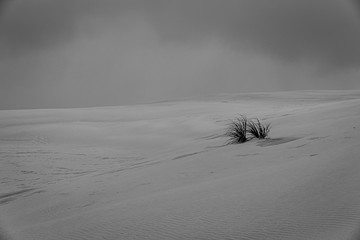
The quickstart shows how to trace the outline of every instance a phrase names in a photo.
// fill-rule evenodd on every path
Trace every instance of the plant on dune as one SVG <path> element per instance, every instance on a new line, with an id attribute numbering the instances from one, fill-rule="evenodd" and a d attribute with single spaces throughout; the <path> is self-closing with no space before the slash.
<path id="1" fill-rule="evenodd" d="M 248 120 L 247 127 L 247 132 L 256 138 L 263 139 L 267 137 L 269 132 L 271 128 L 270 124 L 262 124 L 258 118 L 253 118 L 255 119 Z"/>
<path id="2" fill-rule="evenodd" d="M 232 120 L 228 126 L 225 136 L 229 137 L 229 139 L 227 142 L 227 144 L 232 144 L 243 143 L 247 141 L 247 135 L 246 137 L 247 131 L 247 126 L 248 120 L 245 116 L 241 116 L 233 120 Z"/>
<path id="3" fill-rule="evenodd" d="M 243 143 L 247 141 L 248 141 L 247 135 L 250 134 L 254 138 L 263 139 L 267 138 L 268 135 L 271 128 L 270 124 L 262 124 L 258 118 L 249 119 L 248 120 L 246 116 L 242 115 L 234 120 L 232 120 L 228 126 L 225 136 L 229 137 L 229 140 L 225 143 L 228 144 L 234 144 Z"/>

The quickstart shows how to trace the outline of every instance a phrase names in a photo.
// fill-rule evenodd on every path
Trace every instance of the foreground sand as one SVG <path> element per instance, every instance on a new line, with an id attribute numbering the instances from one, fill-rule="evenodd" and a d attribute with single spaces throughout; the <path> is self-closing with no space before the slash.
<path id="1" fill-rule="evenodd" d="M 0 111 L 0 239 L 49 239 L 53 240 L 64 239 L 247 239 L 337 239 L 360 239 L 360 91 L 301 91 L 265 94 L 250 94 L 228 95 L 197 101 L 166 102 L 134 106 L 77 109 Z M 226 139 L 221 136 L 228 121 L 239 114 L 245 114 L 249 117 L 256 116 L 272 124 L 271 139 L 261 141 L 253 140 L 244 144 L 223 146 Z"/>

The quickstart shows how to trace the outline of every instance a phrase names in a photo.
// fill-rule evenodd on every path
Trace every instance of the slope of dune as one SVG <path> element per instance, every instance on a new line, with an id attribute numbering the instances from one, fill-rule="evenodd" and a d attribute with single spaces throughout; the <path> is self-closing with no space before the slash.
<path id="1" fill-rule="evenodd" d="M 175 101 L 133 106 L 89 108 L 83 109 L 56 109 L 0 111 L 0 239 L 51 239 L 55 240 L 66 239 L 235 239 L 301 239 L 354 240 L 360 238 L 360 91 L 307 91 L 226 95 L 199 100 Z M 254 140 L 238 145 L 223 145 L 226 140 L 222 135 L 227 123 L 239 114 L 245 114 L 249 117 L 257 117 L 272 124 L 270 138 L 265 140 Z"/>

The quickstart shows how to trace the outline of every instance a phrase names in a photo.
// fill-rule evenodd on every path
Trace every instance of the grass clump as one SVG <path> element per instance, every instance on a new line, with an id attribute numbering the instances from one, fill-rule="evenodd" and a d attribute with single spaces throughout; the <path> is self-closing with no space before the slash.
<path id="1" fill-rule="evenodd" d="M 256 118 L 248 121 L 248 127 L 247 132 L 253 136 L 254 137 L 259 139 L 263 139 L 267 137 L 271 128 L 270 124 L 262 124 L 258 118 Z"/>
<path id="2" fill-rule="evenodd" d="M 248 119 L 244 116 L 243 116 L 236 118 L 237 119 L 231 121 L 229 125 L 225 134 L 225 136 L 229 137 L 229 139 L 227 142 L 227 144 L 234 144 L 243 143 L 247 141 L 247 127 Z"/>
<path id="3" fill-rule="evenodd" d="M 243 143 L 249 140 L 250 139 L 246 136 L 251 134 L 252 138 L 265 139 L 268 135 L 271 128 L 270 124 L 262 124 L 258 118 L 254 118 L 249 120 L 247 117 L 242 115 L 234 120 L 232 120 L 228 126 L 225 136 L 230 137 L 226 144 L 236 144 Z"/>

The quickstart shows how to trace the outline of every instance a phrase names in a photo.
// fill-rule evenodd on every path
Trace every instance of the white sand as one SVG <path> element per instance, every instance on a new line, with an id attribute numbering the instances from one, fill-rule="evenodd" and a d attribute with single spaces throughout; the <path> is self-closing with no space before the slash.
<path id="1" fill-rule="evenodd" d="M 293 92 L 228 95 L 201 100 L 167 102 L 133 106 L 77 109 L 0 111 L 0 239 L 28 240 L 89 239 L 252 239 L 327 239 L 360 239 L 360 91 L 300 91 Z M 253 140 L 243 144 L 223 146 L 226 138 L 220 136 L 224 131 L 227 122 L 238 114 L 245 114 L 249 117 L 258 117 L 272 123 L 271 139 L 263 141 Z"/>

